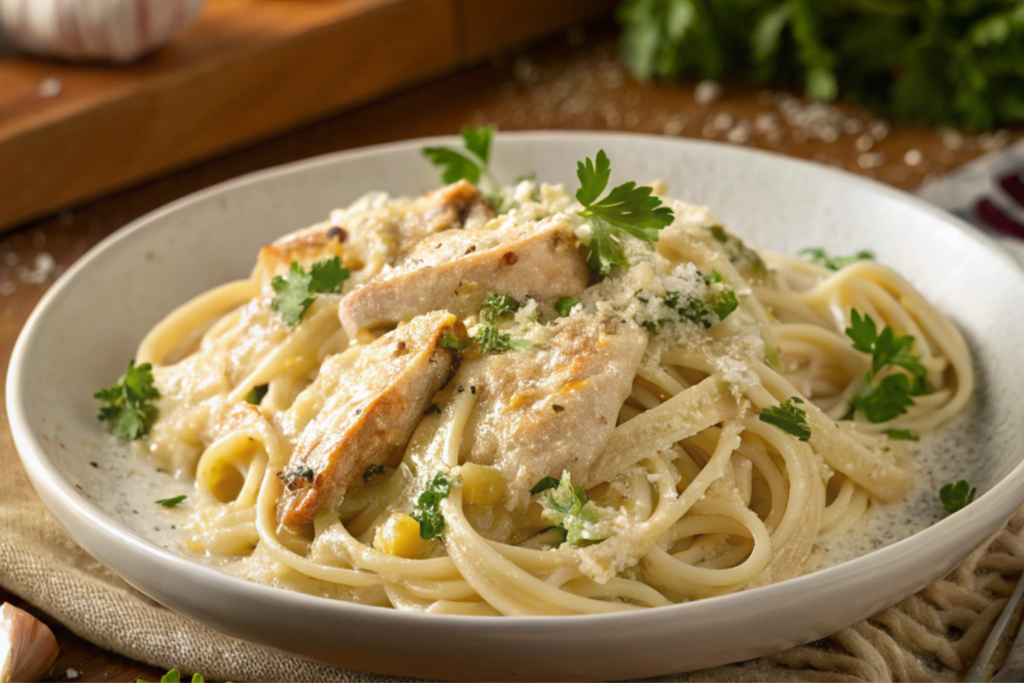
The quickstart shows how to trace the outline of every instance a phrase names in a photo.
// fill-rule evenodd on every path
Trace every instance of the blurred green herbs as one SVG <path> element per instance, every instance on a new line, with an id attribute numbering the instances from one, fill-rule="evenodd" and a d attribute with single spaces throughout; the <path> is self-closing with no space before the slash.
<path id="1" fill-rule="evenodd" d="M 930 125 L 965 126 L 979 131 L 1024 122 L 1024 0 L 624 0 L 618 14 L 624 26 L 622 46 L 627 65 L 640 80 L 698 77 L 716 80 L 726 75 L 745 77 L 758 83 L 798 83 L 809 98 L 828 101 L 841 97 L 894 117 Z"/>

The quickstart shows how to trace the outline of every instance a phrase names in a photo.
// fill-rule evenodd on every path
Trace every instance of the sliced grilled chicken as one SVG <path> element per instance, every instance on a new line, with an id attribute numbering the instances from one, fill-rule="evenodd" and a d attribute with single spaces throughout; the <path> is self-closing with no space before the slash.
<path id="1" fill-rule="evenodd" d="M 369 267 L 368 276 L 373 276 L 397 255 L 428 235 L 446 230 L 479 227 L 495 215 L 476 187 L 464 180 L 409 201 L 386 203 L 369 198 L 338 214 L 334 219 L 290 234 L 261 249 L 253 274 L 260 282 L 265 282 L 275 275 L 285 272 L 294 260 L 306 267 L 317 260 L 339 256 L 343 265 L 355 273 Z"/>
<path id="2" fill-rule="evenodd" d="M 338 506 L 348 492 L 362 484 L 364 471 L 375 465 L 393 464 L 401 458 L 402 450 L 431 400 L 453 371 L 456 361 L 454 353 L 439 345 L 446 332 L 464 340 L 467 332 L 454 315 L 443 310 L 419 317 L 366 345 L 352 348 L 325 361 L 317 378 L 279 419 L 280 430 L 294 446 L 292 460 L 279 476 L 285 484 L 285 492 L 279 508 L 279 518 L 286 523 L 308 523 L 320 509 Z"/>
<path id="3" fill-rule="evenodd" d="M 424 239 L 379 277 L 349 293 L 342 301 L 340 315 L 345 330 L 351 337 L 363 329 L 400 322 L 430 310 L 445 309 L 462 318 L 476 312 L 489 293 L 498 292 L 520 299 L 530 296 L 543 303 L 581 292 L 589 282 L 589 269 L 575 245 L 575 237 L 569 225 L 563 219 L 548 219 L 537 223 L 507 224 L 497 229 L 447 231 Z"/>
<path id="4" fill-rule="evenodd" d="M 532 351 L 507 353 L 485 357 L 465 365 L 459 383 L 469 382 L 478 396 L 477 407 L 466 430 L 461 457 L 471 462 L 498 467 L 506 480 L 508 509 L 523 506 L 529 499 L 529 490 L 544 476 L 560 477 L 565 469 L 571 473 L 574 481 L 582 482 L 592 462 L 604 448 L 616 423 L 620 408 L 631 391 L 633 379 L 645 351 L 648 335 L 634 324 L 606 317 L 575 315 L 562 321 L 546 347 Z"/>

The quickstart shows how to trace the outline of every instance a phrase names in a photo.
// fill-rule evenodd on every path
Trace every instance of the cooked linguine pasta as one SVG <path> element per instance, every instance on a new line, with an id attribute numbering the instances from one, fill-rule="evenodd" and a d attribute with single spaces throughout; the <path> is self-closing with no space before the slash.
<path id="1" fill-rule="evenodd" d="M 153 364 L 156 417 L 136 446 L 164 470 L 195 481 L 195 492 L 184 505 L 183 548 L 249 579 L 324 596 L 412 611 L 472 615 L 546 615 L 600 613 L 660 606 L 738 591 L 800 575 L 820 537 L 847 533 L 879 504 L 901 499 L 912 481 L 911 440 L 940 426 L 964 407 L 974 390 L 971 357 L 960 333 L 898 274 L 868 258 L 830 267 L 747 247 L 703 208 L 663 198 L 672 215 L 653 241 L 618 233 L 615 246 L 625 261 L 600 276 L 592 271 L 602 229 L 562 187 L 525 181 L 506 192 L 497 209 L 464 181 L 407 201 L 371 194 L 321 224 L 287 236 L 261 250 L 252 277 L 208 291 L 169 314 L 141 343 L 136 362 Z"/>

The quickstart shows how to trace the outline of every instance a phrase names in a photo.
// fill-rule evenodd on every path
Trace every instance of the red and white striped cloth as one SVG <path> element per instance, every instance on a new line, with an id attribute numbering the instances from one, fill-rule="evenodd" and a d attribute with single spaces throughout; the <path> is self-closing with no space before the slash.
<path id="1" fill-rule="evenodd" d="M 1012 253 L 1024 264 L 1024 138 L 1009 148 L 990 153 L 920 188 L 917 193 L 927 200 L 946 209 L 992 236 Z"/>

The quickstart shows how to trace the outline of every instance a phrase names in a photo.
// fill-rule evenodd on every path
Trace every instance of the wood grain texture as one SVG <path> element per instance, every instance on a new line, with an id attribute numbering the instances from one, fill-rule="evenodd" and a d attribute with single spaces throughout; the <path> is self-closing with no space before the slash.
<path id="1" fill-rule="evenodd" d="M 402 86 L 440 74 L 479 56 L 608 11 L 613 0 L 239 0 L 211 0 L 198 22 L 168 49 L 129 67 L 79 66 L 23 57 L 0 59 L 0 229 L 106 193 L 369 100 Z M 57 97 L 43 98 L 38 89 L 47 77 L 59 80 L 63 89 Z"/>
<path id="2" fill-rule="evenodd" d="M 7 366 L 15 339 L 29 314 L 54 279 L 102 239 L 135 218 L 186 195 L 239 175 L 319 154 L 421 136 L 455 133 L 462 124 L 494 122 L 503 130 L 558 129 L 620 130 L 726 140 L 724 130 L 707 135 L 708 122 L 726 114 L 736 121 L 779 112 L 762 90 L 748 86 L 726 83 L 724 100 L 710 105 L 694 101 L 694 83 L 643 85 L 629 79 L 615 60 L 616 46 L 608 40 L 614 28 L 589 29 L 589 43 L 577 49 L 559 38 L 538 47 L 428 83 L 204 163 L 30 224 L 0 237 L 0 386 L 5 382 Z M 783 124 L 778 140 L 755 136 L 747 145 L 839 166 L 910 191 L 929 175 L 945 173 L 982 153 L 969 136 L 968 144 L 955 152 L 946 148 L 937 132 L 906 125 L 894 125 L 890 134 L 873 148 L 890 160 L 879 168 L 865 169 L 858 167 L 857 135 L 845 135 L 830 143 L 806 140 Z M 81 680 L 156 680 L 159 672 L 143 665 L 124 664 L 126 660 L 72 638 L 67 630 L 57 636 L 62 645 L 60 664 L 53 672 L 53 680 L 64 680 L 67 667 L 82 671 Z M 42 282 L 26 281 L 21 274 L 43 253 L 55 260 L 58 268 Z M 918 150 L 923 160 L 911 167 L 901 161 L 909 150 Z M 843 107 L 846 112 L 866 122 L 873 116 Z M 11 439 L 0 416 L 0 439 Z M 281 225 L 282 234 L 301 226 Z M 683 195 L 686 188 L 670 188 Z"/>
<path id="3" fill-rule="evenodd" d="M 0 225 L 11 225 L 149 177 L 382 94 L 394 88 L 451 69 L 457 61 L 450 0 L 223 0 L 214 2 L 194 31 L 169 51 L 128 69 L 61 66 L 19 58 L 3 64 L 0 76 L 0 110 Z M 64 90 L 51 104 L 38 96 L 38 85 L 45 76 L 59 78 Z"/>

